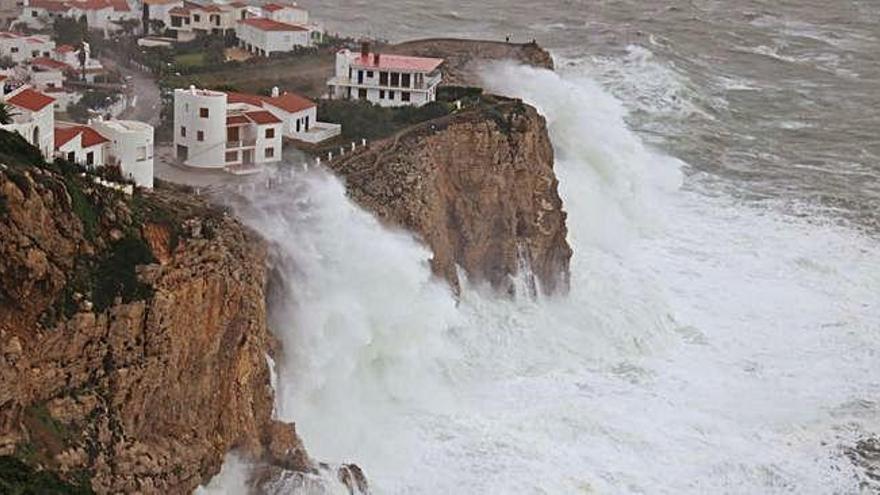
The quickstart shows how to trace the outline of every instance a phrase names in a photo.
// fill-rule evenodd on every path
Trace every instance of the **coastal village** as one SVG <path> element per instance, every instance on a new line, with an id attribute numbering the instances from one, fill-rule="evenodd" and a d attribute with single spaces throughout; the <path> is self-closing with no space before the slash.
<path id="1" fill-rule="evenodd" d="M 364 145 L 372 135 L 356 123 L 345 130 L 348 108 L 332 107 L 329 121 L 320 120 L 319 103 L 359 102 L 363 108 L 421 108 L 437 101 L 443 59 L 383 53 L 366 42 L 331 35 L 298 4 L 276 2 L 257 4 L 241 1 L 192 2 L 187 0 L 25 0 L 23 4 L 4 4 L 0 15 L 5 31 L 0 32 L 0 129 L 16 132 L 41 152 L 48 161 L 60 160 L 90 169 L 106 178 L 149 189 L 158 178 L 176 182 L 210 184 L 259 173 L 284 161 L 318 161 Z M 308 96 L 277 85 L 263 87 L 197 83 L 202 73 L 227 70 L 246 72 L 253 66 L 317 58 L 328 61 L 325 79 L 311 86 Z M 450 110 L 450 102 L 427 113 L 431 118 Z M 153 102 L 147 94 L 152 85 L 161 88 Z"/>

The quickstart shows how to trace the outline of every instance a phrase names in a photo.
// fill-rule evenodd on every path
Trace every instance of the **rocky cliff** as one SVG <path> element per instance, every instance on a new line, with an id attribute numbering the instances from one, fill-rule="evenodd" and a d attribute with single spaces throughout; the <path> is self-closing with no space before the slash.
<path id="1" fill-rule="evenodd" d="M 62 478 L 90 486 L 98 493 L 188 493 L 218 472 L 226 453 L 235 449 L 252 458 L 289 470 L 308 471 L 313 468 L 292 426 L 272 421 L 273 400 L 267 356 L 275 346 L 266 324 L 265 295 L 266 253 L 261 241 L 225 213 L 174 189 L 130 195 L 95 184 L 95 179 L 60 166 L 43 164 L 34 150 L 16 136 L 0 131 L 0 360 L 0 456 L 11 456 L 29 466 L 58 473 Z"/>
<path id="2" fill-rule="evenodd" d="M 507 60 L 539 68 L 554 69 L 552 55 L 535 43 L 509 43 L 501 41 L 471 40 L 446 38 L 436 38 L 410 41 L 387 47 L 390 52 L 407 55 L 442 58 L 445 60 L 443 67 L 443 85 L 480 86 L 479 69 L 487 63 Z"/>
<path id="3" fill-rule="evenodd" d="M 416 232 L 433 251 L 433 270 L 457 288 L 460 283 L 456 267 L 460 266 L 472 281 L 488 281 L 499 290 L 512 291 L 513 277 L 528 266 L 534 275 L 534 281 L 547 293 L 567 289 L 571 250 L 566 240 L 566 218 L 553 169 L 553 152 L 543 117 L 533 108 L 517 100 L 483 96 L 479 102 L 459 112 L 415 126 L 333 161 L 329 166 L 345 180 L 352 198 L 388 223 Z"/>

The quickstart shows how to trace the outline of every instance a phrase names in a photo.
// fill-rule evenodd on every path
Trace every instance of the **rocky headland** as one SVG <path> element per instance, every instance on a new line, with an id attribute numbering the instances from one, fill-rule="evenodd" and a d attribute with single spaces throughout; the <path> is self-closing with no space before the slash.
<path id="1" fill-rule="evenodd" d="M 132 196 L 95 184 L 95 177 L 68 168 L 47 164 L 19 136 L 0 131 L 0 308 L 0 451 L 5 466 L 12 461 L 55 473 L 68 482 L 99 493 L 188 493 L 218 472 L 226 454 L 234 449 L 259 463 L 305 474 L 316 470 L 292 426 L 272 420 L 273 399 L 267 358 L 277 346 L 266 324 L 266 251 L 261 240 L 222 210 L 205 203 L 184 190 L 165 188 Z"/>

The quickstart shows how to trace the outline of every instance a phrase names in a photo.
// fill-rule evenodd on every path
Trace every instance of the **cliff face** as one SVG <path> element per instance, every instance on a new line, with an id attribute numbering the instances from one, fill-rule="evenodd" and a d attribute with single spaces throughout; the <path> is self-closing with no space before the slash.
<path id="1" fill-rule="evenodd" d="M 350 193 L 354 199 L 384 220 L 418 234 L 433 251 L 433 270 L 457 288 L 459 284 L 456 266 L 462 267 L 472 281 L 486 281 L 502 291 L 512 291 L 512 276 L 528 265 L 545 294 L 567 289 L 571 250 L 566 241 L 567 228 L 553 168 L 553 153 L 544 120 L 535 109 L 519 101 L 493 98 L 491 102 L 418 126 L 333 161 L 330 166 L 345 179 Z"/>
<path id="2" fill-rule="evenodd" d="M 225 454 L 233 448 L 286 469 L 308 470 L 311 465 L 292 427 L 271 420 L 273 402 L 267 356 L 274 344 L 267 329 L 264 292 L 266 253 L 260 241 L 235 220 L 176 191 L 159 191 L 130 199 L 118 192 L 94 185 L 91 178 L 42 167 L 0 156 L 0 218 L 0 455 L 11 455 L 32 466 L 55 471 L 68 480 L 86 480 L 98 493 L 188 493 L 219 470 Z M 4 132 L 1 144 L 27 150 Z"/>

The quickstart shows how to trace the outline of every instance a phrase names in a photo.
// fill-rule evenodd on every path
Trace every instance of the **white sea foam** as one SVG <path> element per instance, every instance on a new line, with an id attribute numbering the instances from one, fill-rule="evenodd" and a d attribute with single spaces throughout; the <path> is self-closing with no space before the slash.
<path id="1" fill-rule="evenodd" d="M 295 422 L 315 458 L 361 464 L 378 493 L 839 493 L 856 491 L 853 470 L 839 454 L 839 444 L 880 426 L 876 357 L 880 349 L 880 255 L 875 242 L 843 227 L 810 223 L 700 192 L 697 184 L 679 192 L 681 163 L 646 148 L 623 123 L 624 107 L 590 80 L 501 65 L 486 76 L 493 90 L 523 97 L 545 114 L 557 154 L 556 168 L 569 219 L 573 287 L 569 296 L 510 301 L 466 286 L 458 306 L 445 286 L 430 277 L 427 251 L 408 235 L 387 230 L 347 200 L 337 180 L 315 172 L 295 187 L 261 195 L 239 213 L 272 243 L 276 285 L 271 303 L 273 327 L 285 344 L 278 381 L 279 414 Z"/>

